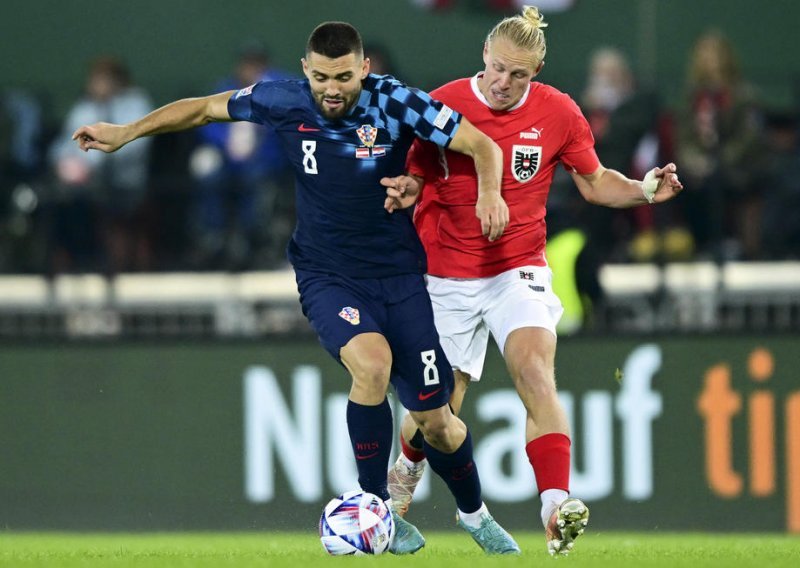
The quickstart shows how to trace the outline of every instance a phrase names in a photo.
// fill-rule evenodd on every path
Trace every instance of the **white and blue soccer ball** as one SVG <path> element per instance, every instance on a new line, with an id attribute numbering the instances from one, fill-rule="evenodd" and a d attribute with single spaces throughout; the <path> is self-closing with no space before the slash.
<path id="1" fill-rule="evenodd" d="M 356 490 L 344 493 L 331 500 L 325 507 L 319 522 L 320 539 L 325 550 L 332 555 L 376 555 L 385 552 L 388 548 L 394 535 L 395 525 L 389 508 L 383 500 L 371 493 Z"/>

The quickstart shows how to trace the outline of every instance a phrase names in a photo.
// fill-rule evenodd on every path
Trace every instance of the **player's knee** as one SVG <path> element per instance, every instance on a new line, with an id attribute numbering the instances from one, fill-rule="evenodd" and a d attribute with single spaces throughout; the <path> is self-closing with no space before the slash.
<path id="1" fill-rule="evenodd" d="M 444 451 L 455 451 L 454 440 L 464 436 L 459 436 L 465 428 L 462 422 L 447 409 L 446 412 L 443 408 L 436 411 L 421 413 L 417 413 L 417 425 L 422 432 L 425 439 L 431 446 Z"/>
<path id="2" fill-rule="evenodd" d="M 357 365 L 351 366 L 351 372 L 353 383 L 353 389 L 363 393 L 377 396 L 385 393 L 388 388 L 390 377 L 391 359 L 379 356 L 374 357 L 364 357 L 359 360 Z"/>
<path id="3" fill-rule="evenodd" d="M 385 394 L 388 388 L 389 382 L 388 373 L 384 376 L 376 372 L 374 373 L 357 374 L 352 376 L 353 389 L 365 393 L 376 395 L 381 394 Z"/>
<path id="4" fill-rule="evenodd" d="M 359 355 L 356 361 L 350 363 L 351 371 L 355 379 L 368 383 L 379 383 L 384 382 L 388 384 L 391 368 L 392 361 L 391 354 L 388 350 L 374 350 L 367 353 L 363 353 Z"/>
<path id="5" fill-rule="evenodd" d="M 555 380 L 552 372 L 544 366 L 536 364 L 532 364 L 521 368 L 518 375 L 515 380 L 517 388 L 523 394 L 533 395 L 534 399 L 541 400 L 557 397 Z"/>

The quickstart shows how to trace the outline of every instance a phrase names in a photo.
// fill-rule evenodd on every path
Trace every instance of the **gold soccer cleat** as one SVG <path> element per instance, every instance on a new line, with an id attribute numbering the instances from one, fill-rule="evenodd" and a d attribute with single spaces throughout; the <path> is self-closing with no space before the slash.
<path id="1" fill-rule="evenodd" d="M 546 542 L 550 555 L 567 555 L 573 548 L 575 539 L 583 533 L 588 523 L 589 517 L 589 509 L 581 500 L 574 498 L 568 498 L 554 511 L 546 527 Z"/>

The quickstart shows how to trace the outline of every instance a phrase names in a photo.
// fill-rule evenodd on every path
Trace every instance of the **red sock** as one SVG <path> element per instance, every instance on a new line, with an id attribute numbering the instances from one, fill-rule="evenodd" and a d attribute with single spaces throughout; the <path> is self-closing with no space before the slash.
<path id="1" fill-rule="evenodd" d="M 406 442 L 401 433 L 400 437 L 401 447 L 403 455 L 413 462 L 418 463 L 426 459 L 426 457 L 423 449 L 418 449 L 413 447 Z"/>
<path id="2" fill-rule="evenodd" d="M 550 433 L 539 437 L 526 444 L 526 451 L 535 475 L 539 493 L 549 489 L 560 489 L 569 492 L 570 452 L 571 441 L 569 437 L 560 433 Z"/>

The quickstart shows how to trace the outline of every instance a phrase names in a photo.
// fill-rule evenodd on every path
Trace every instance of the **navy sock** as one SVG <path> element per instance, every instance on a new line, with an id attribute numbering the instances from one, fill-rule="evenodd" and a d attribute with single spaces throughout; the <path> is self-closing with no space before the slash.
<path id="1" fill-rule="evenodd" d="M 424 438 L 423 434 L 422 434 L 421 430 L 417 429 L 415 434 L 408 442 L 410 446 L 416 449 L 420 450 L 423 448 Z"/>
<path id="2" fill-rule="evenodd" d="M 445 482 L 454 496 L 459 510 L 465 513 L 471 513 L 477 511 L 482 506 L 481 486 L 478 472 L 473 459 L 473 449 L 471 435 L 467 431 L 467 435 L 461 446 L 453 454 L 446 454 L 432 447 L 425 441 L 423 446 L 425 454 L 432 468 Z"/>
<path id="3" fill-rule="evenodd" d="M 358 481 L 362 490 L 376 495 L 384 500 L 388 500 L 387 475 L 392 442 L 393 430 L 392 412 L 388 400 L 384 399 L 382 403 L 376 406 L 366 406 L 348 400 L 347 413 L 346 412 L 348 429 L 359 475 Z"/>

